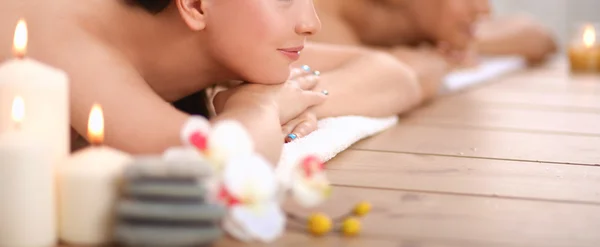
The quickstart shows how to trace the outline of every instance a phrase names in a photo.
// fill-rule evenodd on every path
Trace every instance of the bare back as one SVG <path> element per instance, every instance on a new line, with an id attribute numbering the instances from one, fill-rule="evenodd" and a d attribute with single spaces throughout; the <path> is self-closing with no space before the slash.
<path id="1" fill-rule="evenodd" d="M 0 59 L 4 60 L 12 57 L 12 44 L 16 23 L 21 17 L 26 20 L 29 33 L 29 38 L 27 56 L 65 71 L 70 80 L 70 121 L 73 128 L 79 133 L 86 133 L 88 116 L 92 105 L 98 103 L 103 106 L 105 118 L 105 144 L 134 153 L 160 151 L 169 146 L 179 143 L 179 129 L 186 118 L 185 114 L 176 110 L 153 90 L 142 77 L 132 59 L 128 59 L 119 49 L 107 42 L 111 35 L 103 35 L 112 27 L 121 28 L 113 17 L 123 16 L 122 21 L 129 17 L 129 11 L 122 1 L 92 0 L 81 1 L 73 0 L 22 0 L 18 1 L 7 1 L 0 10 Z M 140 141 L 132 142 L 133 138 Z"/>
<path id="2" fill-rule="evenodd" d="M 61 54 L 61 43 L 64 44 L 68 39 L 73 40 L 78 34 L 75 30 L 75 26 L 73 20 L 75 16 L 75 7 L 79 1 L 59 0 L 48 1 L 38 0 L 22 0 L 18 1 L 5 1 L 0 9 L 0 59 L 4 60 L 13 56 L 12 49 L 13 38 L 16 25 L 20 18 L 24 18 L 27 23 L 29 34 L 29 38 L 27 51 L 27 55 L 34 58 L 45 62 L 52 63 L 52 57 L 56 54 Z"/>

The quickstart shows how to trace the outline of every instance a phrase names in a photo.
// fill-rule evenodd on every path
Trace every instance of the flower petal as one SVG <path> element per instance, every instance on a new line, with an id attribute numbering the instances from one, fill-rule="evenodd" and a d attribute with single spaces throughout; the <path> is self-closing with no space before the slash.
<path id="1" fill-rule="evenodd" d="M 292 188 L 292 193 L 293 197 L 297 203 L 304 207 L 313 207 L 317 206 L 322 203 L 327 199 L 328 195 L 329 183 L 323 173 L 319 173 L 321 174 L 316 174 L 309 179 L 304 178 L 302 175 L 298 174 L 294 180 Z"/>
<path id="2" fill-rule="evenodd" d="M 239 226 L 234 219 L 232 219 L 230 215 L 229 216 L 224 218 L 222 226 L 225 231 L 234 238 L 241 241 L 246 242 L 250 242 L 253 240 L 253 236 L 251 235 L 246 231 Z"/>
<path id="3" fill-rule="evenodd" d="M 286 219 L 279 205 L 275 202 L 270 202 L 261 205 L 257 208 L 243 206 L 235 207 L 231 210 L 231 214 L 236 222 L 247 232 L 258 240 L 264 242 L 272 242 L 282 235 L 285 229 L 285 223 Z"/>
<path id="4" fill-rule="evenodd" d="M 303 207 L 314 207 L 322 203 L 326 199 L 323 193 L 317 190 L 311 188 L 305 183 L 298 183 L 294 184 L 292 193 L 293 197 L 298 204 Z"/>
<path id="5" fill-rule="evenodd" d="M 249 134 L 241 124 L 235 121 L 226 120 L 228 121 L 223 121 L 216 124 L 209 136 L 208 143 L 208 148 L 212 159 L 219 163 L 225 163 L 227 160 L 236 156 L 241 156 L 253 153 L 254 149 L 254 144 Z"/>
<path id="6" fill-rule="evenodd" d="M 186 162 L 207 162 L 206 157 L 195 148 L 193 147 L 183 146 L 181 147 L 173 147 L 169 148 L 163 152 L 162 158 L 166 161 L 181 162 L 181 161 Z"/>
<path id="7" fill-rule="evenodd" d="M 185 123 L 180 133 L 180 137 L 182 144 L 188 146 L 192 146 L 189 139 L 191 135 L 195 132 L 199 132 L 207 136 L 211 131 L 211 126 L 207 119 L 203 117 L 197 116 L 190 116 Z"/>
<path id="8" fill-rule="evenodd" d="M 243 199 L 249 199 L 255 202 L 260 201 L 270 200 L 275 197 L 275 194 L 277 190 L 277 182 L 275 176 L 273 167 L 263 158 L 257 154 L 252 154 L 250 155 L 234 157 L 227 162 L 224 172 L 224 182 L 225 186 L 229 192 L 236 197 Z"/>

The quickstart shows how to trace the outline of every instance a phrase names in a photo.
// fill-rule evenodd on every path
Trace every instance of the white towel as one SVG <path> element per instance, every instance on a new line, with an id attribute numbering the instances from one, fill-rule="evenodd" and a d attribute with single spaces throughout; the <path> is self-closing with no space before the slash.
<path id="1" fill-rule="evenodd" d="M 308 155 L 314 155 L 324 162 L 328 161 L 342 151 L 343 151 L 356 142 L 364 138 L 371 136 L 391 127 L 397 123 L 399 117 L 379 118 L 372 118 L 357 116 L 343 116 L 323 119 L 318 122 L 318 129 L 306 136 L 284 145 L 283 151 L 280 159 L 279 166 L 292 166 Z"/>
<path id="2" fill-rule="evenodd" d="M 395 125 L 398 121 L 398 117 L 380 118 L 373 118 L 357 116 L 346 116 L 340 117 L 322 119 L 318 123 L 318 129 L 305 137 L 301 138 L 289 143 L 285 144 L 283 150 L 279 165 L 281 169 L 286 170 L 290 169 L 304 157 L 308 155 L 314 155 L 324 162 L 328 161 L 358 141 L 383 131 Z M 523 59 L 518 57 L 499 57 L 485 59 L 480 65 L 475 68 L 456 72 L 448 75 L 441 93 L 452 93 L 480 83 L 488 81 L 493 78 L 502 75 L 521 69 L 525 67 L 525 63 Z"/>
<path id="3" fill-rule="evenodd" d="M 457 71 L 448 75 L 445 80 L 444 85 L 441 89 L 441 94 L 449 94 L 486 82 L 496 77 L 520 70 L 526 68 L 526 61 L 521 57 L 506 56 L 506 57 L 483 58 L 481 63 L 477 67 Z"/>

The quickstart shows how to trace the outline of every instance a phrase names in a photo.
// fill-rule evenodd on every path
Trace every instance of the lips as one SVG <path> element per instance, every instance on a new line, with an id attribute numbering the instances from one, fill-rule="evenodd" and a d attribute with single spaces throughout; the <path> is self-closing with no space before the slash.
<path id="1" fill-rule="evenodd" d="M 305 48 L 302 46 L 298 46 L 300 47 L 295 47 L 279 49 L 277 50 L 280 52 L 285 56 L 289 58 L 290 60 L 295 61 L 299 59 L 300 55 L 300 52 Z"/>

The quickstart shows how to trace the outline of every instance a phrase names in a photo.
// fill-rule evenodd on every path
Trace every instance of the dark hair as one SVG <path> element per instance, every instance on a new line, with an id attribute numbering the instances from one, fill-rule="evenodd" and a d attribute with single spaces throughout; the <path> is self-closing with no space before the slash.
<path id="1" fill-rule="evenodd" d="M 174 107 L 181 111 L 191 115 L 198 115 L 203 116 L 210 119 L 210 112 L 208 108 L 208 98 L 205 90 L 201 90 L 175 102 L 173 104 Z"/>
<path id="2" fill-rule="evenodd" d="M 171 0 L 126 0 L 127 3 L 138 5 L 142 7 L 148 11 L 152 13 L 158 13 L 162 11 L 170 4 Z"/>

